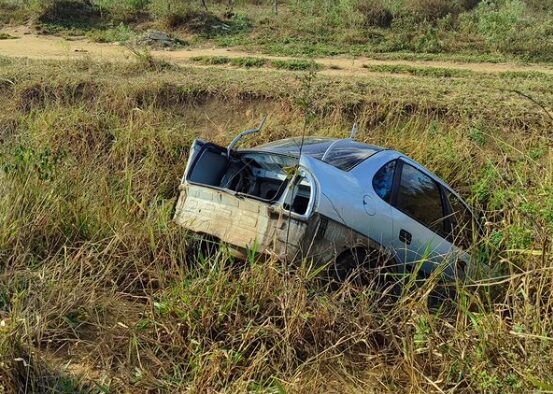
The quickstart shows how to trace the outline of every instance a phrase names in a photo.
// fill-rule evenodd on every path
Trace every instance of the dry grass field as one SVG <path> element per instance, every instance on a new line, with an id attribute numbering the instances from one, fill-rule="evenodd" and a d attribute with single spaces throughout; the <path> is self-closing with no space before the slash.
<path id="1" fill-rule="evenodd" d="M 222 393 L 340 393 L 379 392 L 517 393 L 553 391 L 553 104 L 553 78 L 546 63 L 539 69 L 493 70 L 452 68 L 446 61 L 438 68 L 415 60 L 415 53 L 408 64 L 369 64 L 346 74 L 335 73 L 322 57 L 317 71 L 309 65 L 279 68 L 271 64 L 252 67 L 244 61 L 215 61 L 212 56 L 179 62 L 141 50 L 123 61 L 109 62 L 87 54 L 78 58 L 32 59 L 0 56 L 0 393 L 125 393 L 160 392 Z M 456 298 L 436 308 L 429 302 L 437 277 L 420 286 L 407 286 L 399 300 L 383 306 L 373 291 L 345 284 L 331 293 L 321 288 L 309 261 L 297 266 L 258 260 L 254 254 L 241 268 L 222 248 L 214 257 L 196 256 L 195 239 L 171 222 L 171 214 L 191 143 L 196 136 L 227 145 L 237 132 L 256 124 L 263 115 L 270 116 L 265 130 L 248 141 L 248 145 L 296 135 L 346 136 L 355 120 L 359 121 L 359 140 L 400 150 L 440 175 L 486 216 L 485 235 L 472 252 L 480 267 L 467 282 L 456 284 Z"/>

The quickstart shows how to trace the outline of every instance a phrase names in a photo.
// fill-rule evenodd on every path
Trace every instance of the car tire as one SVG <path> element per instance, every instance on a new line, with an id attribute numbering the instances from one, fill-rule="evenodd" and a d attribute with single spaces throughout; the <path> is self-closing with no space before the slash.
<path id="1" fill-rule="evenodd" d="M 382 291 L 394 284 L 393 266 L 388 263 L 389 259 L 381 252 L 377 250 L 369 250 L 358 248 L 348 250 L 340 254 L 336 259 L 334 263 L 330 265 L 327 271 L 327 276 L 330 282 L 339 285 L 348 281 L 353 285 L 357 287 L 366 287 L 370 286 Z"/>
<path id="2" fill-rule="evenodd" d="M 219 242 L 213 237 L 206 235 L 198 234 L 193 237 L 190 241 L 190 246 L 186 253 L 189 264 L 195 265 L 203 260 L 205 260 L 213 256 L 218 252 L 219 248 Z"/>

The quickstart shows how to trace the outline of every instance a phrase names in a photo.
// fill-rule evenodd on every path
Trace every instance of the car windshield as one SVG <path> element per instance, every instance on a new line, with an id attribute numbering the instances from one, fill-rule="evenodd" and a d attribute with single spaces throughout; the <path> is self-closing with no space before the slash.
<path id="1" fill-rule="evenodd" d="M 340 139 L 322 138 L 306 137 L 302 143 L 302 138 L 296 137 L 265 144 L 255 148 L 256 150 L 267 151 L 297 157 L 299 157 L 300 153 L 323 161 L 344 171 L 349 171 L 362 162 L 381 150 L 379 147 L 357 142 L 350 139 Z"/>

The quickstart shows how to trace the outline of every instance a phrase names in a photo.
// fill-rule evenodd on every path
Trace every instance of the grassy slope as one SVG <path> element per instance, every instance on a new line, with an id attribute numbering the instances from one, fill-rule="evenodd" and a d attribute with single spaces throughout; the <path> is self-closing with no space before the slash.
<path id="1" fill-rule="evenodd" d="M 488 210 L 487 236 L 478 253 L 496 275 L 509 275 L 501 284 L 460 289 L 459 308 L 451 314 L 429 313 L 427 288 L 415 289 L 389 310 L 379 310 L 370 291 L 358 292 L 346 286 L 333 295 L 318 291 L 308 267 L 292 272 L 276 262 L 263 263 L 252 260 L 240 273 L 223 268 L 230 264 L 224 253 L 191 265 L 192 239 L 170 223 L 170 213 L 191 140 L 199 135 L 226 144 L 236 131 L 257 123 L 262 114 L 270 114 L 269 126 L 254 142 L 301 134 L 304 115 L 300 101 L 307 93 L 302 79 L 284 72 L 166 68 L 157 72 L 140 65 L 104 65 L 87 62 L 65 63 L 25 63 L 0 58 L 0 136 L 0 160 L 3 169 L 0 198 L 0 383 L 7 391 L 26 382 L 28 391 L 43 392 L 46 387 L 68 392 L 78 389 L 102 390 L 140 392 L 148 389 L 218 391 L 305 392 L 328 389 L 353 392 L 361 390 L 426 391 L 454 389 L 470 392 L 523 392 L 551 387 L 552 284 L 550 239 L 553 226 L 551 123 L 531 102 L 505 89 L 519 89 L 547 103 L 552 102 L 553 81 L 540 75 L 502 79 L 486 75 L 441 79 L 363 77 L 346 80 L 317 77 L 309 99 L 317 116 L 308 123 L 308 134 L 344 135 L 356 116 L 361 120 L 360 139 L 404 151 L 441 175 L 477 206 Z"/>

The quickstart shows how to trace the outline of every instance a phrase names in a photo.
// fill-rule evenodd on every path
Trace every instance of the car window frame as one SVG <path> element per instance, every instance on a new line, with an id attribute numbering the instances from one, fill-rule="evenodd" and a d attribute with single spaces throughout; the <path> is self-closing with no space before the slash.
<path id="1" fill-rule="evenodd" d="M 450 239 L 452 224 L 450 216 L 450 209 L 449 205 L 443 184 L 435 179 L 429 172 L 422 169 L 418 166 L 408 162 L 399 157 L 396 161 L 396 165 L 391 196 L 391 202 L 388 202 L 391 206 L 423 226 L 436 235 L 453 244 Z M 442 205 L 443 225 L 443 234 L 438 233 L 432 229 L 427 225 L 400 208 L 397 203 L 398 201 L 399 189 L 403 172 L 403 168 L 405 164 L 409 165 L 431 179 L 436 185 L 440 194 L 440 200 Z"/>
<path id="2" fill-rule="evenodd" d="M 451 194 L 455 198 L 456 198 L 463 207 L 470 215 L 472 223 L 471 222 L 472 227 L 473 239 L 476 231 L 476 236 L 483 236 L 483 231 L 478 217 L 464 200 L 456 193 L 450 188 L 444 186 L 444 191 L 445 201 L 447 205 L 448 214 L 448 218 L 450 223 L 450 232 L 448 236 L 448 241 L 452 243 L 456 247 L 462 250 L 468 250 L 463 247 L 456 244 L 453 239 L 454 235 L 454 227 L 455 225 L 452 219 L 454 214 L 453 209 L 449 200 L 447 193 Z M 473 246 L 474 239 L 470 241 L 471 247 Z"/>

